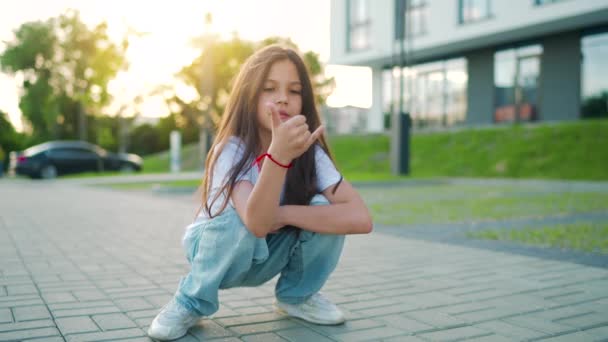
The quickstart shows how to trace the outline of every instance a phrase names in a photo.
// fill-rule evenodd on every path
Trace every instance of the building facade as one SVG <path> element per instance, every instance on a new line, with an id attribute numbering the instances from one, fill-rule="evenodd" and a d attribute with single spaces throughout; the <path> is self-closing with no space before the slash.
<path id="1" fill-rule="evenodd" d="M 608 0 L 331 0 L 331 63 L 372 67 L 373 103 L 367 122 L 367 131 L 381 131 L 385 128 L 385 116 L 401 111 L 410 113 L 414 127 L 447 127 L 457 125 L 479 125 L 519 121 L 547 121 L 575 119 L 585 116 L 591 102 L 608 98 Z"/>

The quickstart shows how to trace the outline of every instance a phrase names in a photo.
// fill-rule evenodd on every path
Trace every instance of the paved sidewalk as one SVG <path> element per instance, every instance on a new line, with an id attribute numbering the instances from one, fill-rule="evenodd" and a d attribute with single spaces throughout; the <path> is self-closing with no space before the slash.
<path id="1" fill-rule="evenodd" d="M 608 270 L 569 263 L 407 238 L 376 232 L 370 235 L 348 237 L 341 263 L 324 290 L 348 314 L 348 324 L 335 327 L 316 326 L 272 313 L 273 282 L 262 287 L 228 290 L 221 293 L 222 308 L 213 318 L 204 320 L 182 341 L 357 341 L 372 340 L 395 341 L 443 341 L 451 340 L 496 341 L 542 340 L 559 341 L 608 341 Z M 145 330 L 158 309 L 168 301 L 188 267 L 179 243 L 184 226 L 191 220 L 195 209 L 195 200 L 93 188 L 58 182 L 40 182 L 0 180 L 0 341 L 24 340 L 53 341 L 125 340 L 146 341 Z"/>

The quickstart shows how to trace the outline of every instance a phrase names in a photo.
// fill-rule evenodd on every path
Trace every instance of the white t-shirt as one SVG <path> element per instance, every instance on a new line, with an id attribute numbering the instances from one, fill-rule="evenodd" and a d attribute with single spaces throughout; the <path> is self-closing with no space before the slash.
<path id="1" fill-rule="evenodd" d="M 208 197 L 210 202 L 225 182 L 234 164 L 240 160 L 244 152 L 244 145 L 239 138 L 234 136 L 229 138 L 222 148 L 219 156 L 214 165 L 212 185 Z M 339 181 L 341 176 L 329 157 L 319 145 L 315 145 L 315 154 L 317 185 L 317 191 L 322 192 Z M 237 181 L 246 180 L 255 185 L 259 176 L 259 171 L 257 166 L 253 164 L 254 160 L 251 160 L 246 163 L 242 172 L 237 177 Z M 221 194 L 215 201 L 211 209 L 214 216 L 219 214 L 219 210 L 224 202 L 225 194 Z M 208 218 L 205 211 L 201 210 L 194 223 L 200 223 Z M 228 205 L 233 207 L 233 202 L 229 200 Z"/>

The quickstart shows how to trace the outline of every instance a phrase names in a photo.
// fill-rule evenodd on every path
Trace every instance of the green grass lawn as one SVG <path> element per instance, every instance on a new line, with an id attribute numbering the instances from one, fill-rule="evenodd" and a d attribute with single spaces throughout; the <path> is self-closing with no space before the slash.
<path id="1" fill-rule="evenodd" d="M 528 218 L 608 210 L 608 193 L 596 192 L 548 192 L 528 187 L 518 186 L 474 186 L 437 184 L 412 187 L 390 187 L 380 190 L 373 188 L 363 188 L 359 191 L 372 212 L 374 222 L 389 225 L 402 225 L 426 223 L 445 223 L 487 221 L 514 218 Z"/>
<path id="2" fill-rule="evenodd" d="M 413 133 L 411 140 L 410 177 L 417 178 L 442 177 L 490 177 L 591 180 L 608 180 L 608 120 L 582 120 L 570 122 L 499 126 L 481 129 L 469 128 L 456 131 L 429 133 Z M 329 136 L 328 140 L 338 167 L 347 180 L 358 181 L 392 180 L 402 178 L 390 174 L 390 140 L 388 134 L 369 134 L 367 135 L 351 135 Z M 168 151 L 144 157 L 144 172 L 169 172 L 169 158 Z M 189 171 L 199 169 L 200 158 L 197 144 L 185 145 L 182 151 L 182 170 Z"/>
<path id="3" fill-rule="evenodd" d="M 488 230 L 466 234 L 471 238 L 510 241 L 518 242 L 526 244 L 544 247 L 550 247 L 608 254 L 608 222 L 594 223 L 581 222 L 573 224 L 553 226 L 537 228 L 527 227 L 522 229 L 500 230 Z"/>
<path id="4" fill-rule="evenodd" d="M 608 211 L 608 193 L 597 191 L 560 191 L 540 185 L 473 185 L 451 184 L 447 181 L 438 178 L 424 181 L 408 182 L 402 185 L 377 183 L 358 187 L 359 192 L 370 209 L 375 223 L 380 224 L 401 226 L 405 229 L 416 224 L 439 224 L 469 222 L 486 222 L 489 227 L 496 220 L 519 218 L 538 218 L 579 213 Z M 602 225 L 581 223 L 576 225 L 549 227 L 540 229 L 530 228 L 519 230 L 493 230 L 483 231 L 469 236 L 475 238 L 506 240 L 554 247 L 578 249 L 603 253 L 607 253 L 608 245 L 608 223 Z M 193 192 L 200 184 L 200 180 L 181 180 L 179 181 L 123 183 L 111 183 L 102 185 L 118 190 L 143 191 L 165 188 L 189 190 Z"/>
<path id="5" fill-rule="evenodd" d="M 114 183 L 106 183 L 95 186 L 108 187 L 113 189 L 122 190 L 152 190 L 156 188 L 177 188 L 192 189 L 193 191 L 201 184 L 201 180 L 176 180 L 172 181 L 160 181 L 162 182 L 154 181 L 150 182 Z"/>

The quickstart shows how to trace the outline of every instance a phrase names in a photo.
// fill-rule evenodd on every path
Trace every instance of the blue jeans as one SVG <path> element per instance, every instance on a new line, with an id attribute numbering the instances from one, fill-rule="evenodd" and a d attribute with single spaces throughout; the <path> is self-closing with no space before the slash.
<path id="1" fill-rule="evenodd" d="M 189 274 L 181 279 L 175 298 L 183 306 L 202 316 L 210 316 L 218 310 L 218 290 L 232 287 L 261 285 L 280 273 L 280 277 L 276 285 L 275 292 L 277 299 L 282 302 L 294 304 L 301 303 L 320 290 L 337 265 L 344 243 L 344 235 L 321 234 L 294 228 L 284 228 L 273 234 L 269 234 L 264 238 L 257 238 L 247 229 L 234 209 L 228 206 L 222 214 L 197 226 L 191 227 L 182 241 L 191 267 Z M 330 204 L 323 195 L 314 195 L 310 205 L 323 205 Z"/>

